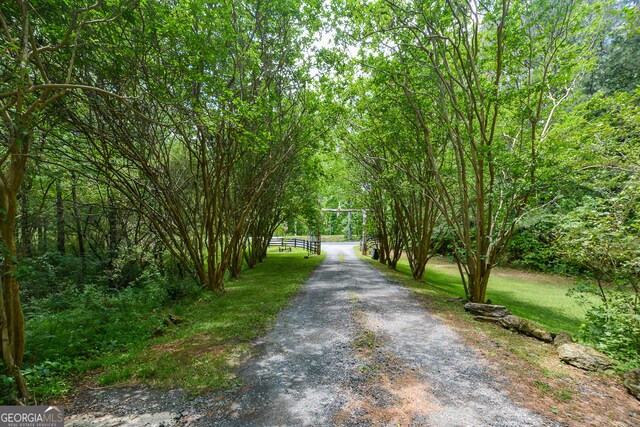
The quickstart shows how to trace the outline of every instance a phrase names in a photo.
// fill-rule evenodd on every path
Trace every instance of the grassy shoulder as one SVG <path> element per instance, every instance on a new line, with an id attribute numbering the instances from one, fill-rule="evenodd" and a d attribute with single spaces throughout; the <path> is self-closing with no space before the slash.
<path id="1" fill-rule="evenodd" d="M 562 363 L 558 358 L 553 346 L 507 330 L 492 324 L 474 321 L 472 316 L 465 312 L 462 304 L 451 297 L 464 295 L 459 279 L 454 277 L 457 272 L 456 266 L 441 261 L 431 264 L 426 273 L 424 282 L 417 281 L 412 278 L 406 261 L 401 261 L 397 271 L 367 257 L 359 255 L 362 259 L 411 291 L 429 311 L 442 320 L 483 357 L 487 368 L 493 372 L 496 380 L 516 402 L 546 417 L 571 426 L 634 425 L 638 402 L 626 392 L 617 374 L 605 373 L 589 373 Z M 516 314 L 538 321 L 538 317 L 528 316 L 529 311 L 536 311 L 536 304 L 525 304 L 525 310 L 517 310 L 519 294 L 528 292 L 531 287 L 542 286 L 538 292 L 544 292 L 550 288 L 556 298 L 570 299 L 564 294 L 571 284 L 566 282 L 557 283 L 555 276 L 533 275 L 502 269 L 489 286 L 512 286 L 510 298 L 500 299 L 500 292 L 488 292 L 494 303 L 505 304 Z M 540 323 L 551 330 L 565 329 L 570 331 L 577 327 L 579 320 L 570 320 L 580 315 L 579 306 L 574 306 L 572 316 L 567 320 L 562 312 Z M 547 311 L 554 311 L 571 301 L 555 301 Z M 536 278 L 522 288 L 517 288 L 521 283 Z M 511 281 L 512 277 L 522 274 L 517 280 Z M 547 299 L 543 298 L 538 304 L 544 304 Z M 527 295 L 527 300 L 536 296 Z M 558 285 L 561 290 L 552 289 Z"/>
<path id="2" fill-rule="evenodd" d="M 130 336 L 126 337 L 126 344 L 109 351 L 91 353 L 69 360 L 63 350 L 49 364 L 68 364 L 66 370 L 52 369 L 52 375 L 30 375 L 32 390 L 41 400 L 55 398 L 72 391 L 79 382 L 94 386 L 142 383 L 161 388 L 185 388 L 196 394 L 205 390 L 227 387 L 235 382 L 234 369 L 251 355 L 250 341 L 264 333 L 272 324 L 279 310 L 289 302 L 312 272 L 321 263 L 325 255 L 306 257 L 307 252 L 299 249 L 281 253 L 272 247 L 266 260 L 255 268 L 244 271 L 240 279 L 225 281 L 226 292 L 221 295 L 201 291 L 188 298 L 179 299 L 170 304 L 149 308 L 138 319 L 145 327 L 137 328 L 130 325 Z M 88 327 L 78 324 L 64 326 L 77 328 L 75 336 L 91 333 Z M 52 329 L 37 328 L 35 333 L 50 331 Z M 112 324 L 112 331 L 118 328 L 118 324 Z M 108 324 L 104 338 L 108 340 Z"/>
<path id="3" fill-rule="evenodd" d="M 148 342 L 145 346 L 120 354 L 114 354 L 101 360 L 98 381 L 100 385 L 142 382 L 153 386 L 166 388 L 181 387 L 197 393 L 207 389 L 214 389 L 229 386 L 235 381 L 234 369 L 251 355 L 250 342 L 264 333 L 272 324 L 278 311 L 296 294 L 303 283 L 324 258 L 324 255 L 305 259 L 306 251 L 296 250 L 290 253 L 280 253 L 272 248 L 266 261 L 255 268 L 244 272 L 242 277 L 236 280 L 229 280 L 225 285 L 226 291 L 224 295 L 204 294 L 192 304 L 176 307 L 175 314 L 184 321 L 164 335 Z"/>
<path id="4" fill-rule="evenodd" d="M 495 268 L 489 282 L 487 297 L 495 304 L 504 305 L 515 314 L 536 322 L 553 332 L 567 331 L 575 335 L 584 318 L 585 307 L 579 303 L 577 299 L 567 295 L 568 291 L 577 285 L 573 279 L 552 275 L 532 273 L 505 268 Z M 413 280 L 407 285 L 416 292 L 432 295 L 445 295 L 449 297 L 465 297 L 464 291 L 456 265 L 440 258 L 435 258 L 429 261 L 425 274 L 424 284 Z M 407 261 L 404 257 L 398 262 L 397 271 L 411 278 L 411 272 Z"/>

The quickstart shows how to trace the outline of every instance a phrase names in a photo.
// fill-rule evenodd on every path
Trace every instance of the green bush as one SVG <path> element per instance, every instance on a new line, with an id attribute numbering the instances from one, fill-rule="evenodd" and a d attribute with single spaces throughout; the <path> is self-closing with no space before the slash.
<path id="1" fill-rule="evenodd" d="M 131 349 L 152 336 L 161 333 L 166 328 L 165 321 L 169 310 L 167 306 L 179 300 L 198 296 L 202 289 L 191 279 L 172 280 L 161 274 L 152 263 L 143 269 L 131 268 L 127 259 L 117 270 L 107 271 L 101 263 L 61 254 L 50 253 L 37 258 L 22 260 L 19 273 L 25 296 L 24 307 L 26 322 L 26 351 L 24 361 L 24 375 L 31 393 L 37 398 L 62 395 L 68 391 L 70 378 L 90 368 L 91 362 L 112 351 L 125 351 Z M 5 376 L 0 376 L 0 395 L 4 397 L 0 404 L 11 403 L 14 396 L 9 394 L 14 388 L 13 379 Z"/>
<path id="2" fill-rule="evenodd" d="M 504 256 L 503 263 L 519 268 L 549 273 L 573 275 L 578 275 L 581 271 L 580 267 L 568 260 L 559 253 L 554 243 L 556 238 L 555 233 L 555 220 L 545 219 L 532 224 L 518 227 L 515 231 L 510 241 Z"/>
<path id="3" fill-rule="evenodd" d="M 61 396 L 71 391 L 72 387 L 68 380 L 69 376 L 74 370 L 71 360 L 67 359 L 63 359 L 58 361 L 45 361 L 23 370 L 25 380 L 29 386 L 31 396 L 36 402 L 48 396 Z"/>
<path id="4" fill-rule="evenodd" d="M 607 298 L 606 303 L 591 306 L 586 313 L 586 321 L 581 325 L 580 334 L 582 339 L 592 344 L 596 348 L 620 362 L 623 370 L 640 367 L 640 314 L 635 296 L 628 292 L 616 290 L 608 290 L 606 294 Z"/>
<path id="5" fill-rule="evenodd" d="M 51 252 L 40 256 L 21 260 L 18 270 L 18 279 L 21 285 L 21 298 L 27 303 L 33 300 L 37 300 L 79 287 L 86 283 L 94 283 L 102 281 L 104 265 L 102 261 L 88 258 L 84 259 L 68 254 L 61 254 L 57 252 Z"/>
<path id="6" fill-rule="evenodd" d="M 66 290 L 39 301 L 31 303 L 27 308 L 27 328 L 28 352 L 26 360 L 32 362 L 47 360 L 56 360 L 67 357 L 72 358 L 82 357 L 124 346 L 140 338 L 149 336 L 156 328 L 162 327 L 161 314 L 152 310 L 161 307 L 168 297 L 164 284 L 153 281 L 144 284 L 115 292 L 103 286 L 87 285 L 81 290 Z M 64 305 L 65 311 L 59 311 Z"/>
<path id="7" fill-rule="evenodd" d="M 6 375 L 5 372 L 7 371 L 6 366 L 0 359 L 0 405 L 14 405 L 17 394 L 14 378 Z"/>
<path id="8" fill-rule="evenodd" d="M 199 295 L 202 291 L 200 285 L 193 280 L 185 278 L 175 278 L 167 280 L 166 290 L 167 296 L 171 301 L 174 301 L 184 299 L 192 298 Z"/>

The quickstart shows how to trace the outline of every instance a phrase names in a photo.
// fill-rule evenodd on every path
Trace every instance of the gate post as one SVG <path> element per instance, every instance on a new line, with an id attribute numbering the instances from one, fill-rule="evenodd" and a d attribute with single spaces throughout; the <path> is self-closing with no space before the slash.
<path id="1" fill-rule="evenodd" d="M 366 225 L 366 210 L 362 210 L 363 218 L 363 224 L 362 222 L 363 227 L 361 244 L 360 246 L 361 254 L 366 256 L 368 252 L 367 242 Z"/>

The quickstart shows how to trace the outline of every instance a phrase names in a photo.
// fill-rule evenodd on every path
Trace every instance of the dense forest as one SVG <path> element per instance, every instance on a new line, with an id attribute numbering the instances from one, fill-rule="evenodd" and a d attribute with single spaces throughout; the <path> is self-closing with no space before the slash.
<path id="1" fill-rule="evenodd" d="M 0 402 L 29 401 L 31 388 L 44 397 L 66 393 L 65 380 L 83 360 L 89 370 L 92 355 L 122 349 L 135 339 L 152 335 L 163 322 L 156 309 L 203 294 L 214 300 L 225 293 L 225 284 L 264 261 L 271 236 L 285 234 L 311 235 L 351 233 L 355 241 L 362 232 L 363 218 L 322 214 L 320 208 L 368 209 L 367 234 L 376 238 L 381 262 L 392 268 L 405 255 L 414 278 L 422 281 L 429 259 L 442 255 L 456 262 L 468 301 L 484 302 L 492 269 L 499 264 L 578 277 L 576 295 L 595 294 L 599 302 L 588 308 L 580 338 L 621 361 L 625 369 L 640 367 L 640 7 L 637 1 L 546 0 L 330 1 L 97 0 L 17 0 L 3 2 L 0 11 L 0 139 L 0 236 L 2 251 Z"/>

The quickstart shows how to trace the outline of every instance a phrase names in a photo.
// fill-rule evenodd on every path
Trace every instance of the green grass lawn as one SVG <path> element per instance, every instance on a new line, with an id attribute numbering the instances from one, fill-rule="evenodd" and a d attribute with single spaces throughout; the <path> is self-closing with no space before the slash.
<path id="1" fill-rule="evenodd" d="M 515 314 L 536 322 L 540 324 L 550 331 L 557 332 L 563 330 L 575 334 L 583 320 L 585 309 L 576 299 L 567 295 L 567 291 L 575 286 L 575 280 L 559 276 L 525 272 L 503 268 L 494 268 L 490 279 L 487 296 L 493 303 L 506 306 Z M 414 291 L 424 294 L 454 296 L 465 297 L 464 291 L 456 265 L 441 258 L 437 258 L 430 260 L 425 273 L 425 277 L 422 283 L 411 279 L 411 273 L 407 260 L 403 257 L 398 264 L 397 270 L 412 280 L 402 281 Z M 368 258 L 372 263 L 381 264 Z"/>

